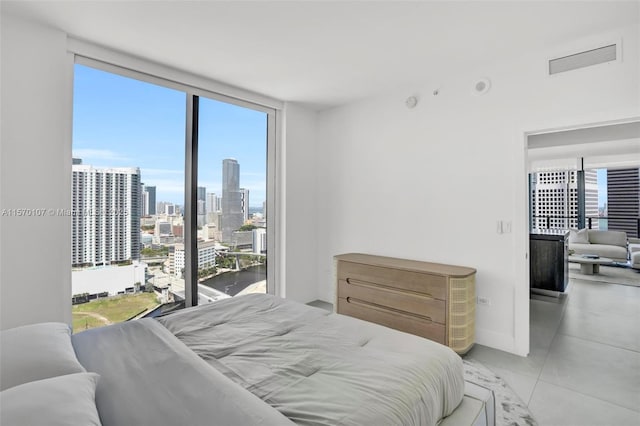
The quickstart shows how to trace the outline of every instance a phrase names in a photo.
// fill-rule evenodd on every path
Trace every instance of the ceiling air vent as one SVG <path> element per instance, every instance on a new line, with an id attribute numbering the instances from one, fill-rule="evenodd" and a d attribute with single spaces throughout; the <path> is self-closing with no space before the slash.
<path id="1" fill-rule="evenodd" d="M 617 59 L 617 45 L 615 44 L 605 46 L 563 57 L 549 60 L 549 74 L 551 75 L 599 64 L 614 61 Z"/>

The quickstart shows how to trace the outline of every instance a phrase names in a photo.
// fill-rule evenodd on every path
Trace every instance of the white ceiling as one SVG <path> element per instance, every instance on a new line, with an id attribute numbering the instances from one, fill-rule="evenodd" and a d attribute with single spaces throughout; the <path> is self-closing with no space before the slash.
<path id="1" fill-rule="evenodd" d="M 639 22 L 639 2 L 587 1 L 524 2 L 518 1 L 487 2 L 483 1 L 283 1 L 47 1 L 43 2 L 1 1 L 2 12 L 38 21 L 62 30 L 73 36 L 285 101 L 296 101 L 320 108 L 341 104 L 382 92 L 414 85 L 435 84 L 448 74 L 504 57 L 515 56 L 526 50 L 549 48 L 559 43 Z"/>

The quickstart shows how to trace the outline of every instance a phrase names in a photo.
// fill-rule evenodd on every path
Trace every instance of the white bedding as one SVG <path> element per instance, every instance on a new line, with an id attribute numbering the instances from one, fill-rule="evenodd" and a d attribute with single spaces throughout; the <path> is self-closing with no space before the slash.
<path id="1" fill-rule="evenodd" d="M 180 311 L 157 320 L 216 370 L 255 395 L 297 424 L 304 425 L 436 425 L 441 418 L 450 414 L 461 402 L 464 391 L 462 359 L 449 348 L 425 339 L 352 318 L 267 295 L 252 294 Z"/>
<path id="2" fill-rule="evenodd" d="M 85 368 L 100 375 L 96 390 L 95 400 L 103 426 L 208 426 L 293 425 L 286 417 L 212 368 L 180 342 L 165 328 L 153 319 L 143 319 L 85 331 L 72 336 L 72 341 L 78 358 Z"/>

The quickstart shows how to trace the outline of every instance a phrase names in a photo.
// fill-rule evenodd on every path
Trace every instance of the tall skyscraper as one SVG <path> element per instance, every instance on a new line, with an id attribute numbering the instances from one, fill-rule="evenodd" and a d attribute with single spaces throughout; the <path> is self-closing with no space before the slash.
<path id="1" fill-rule="evenodd" d="M 138 260 L 140 256 L 140 232 L 141 194 L 140 172 L 139 168 L 99 168 L 88 165 L 77 164 L 72 166 L 72 265 L 101 265 L 130 260 Z"/>
<path id="2" fill-rule="evenodd" d="M 145 191 L 148 195 L 147 196 L 147 203 L 148 207 L 146 213 L 146 215 L 155 215 L 156 213 L 156 187 L 154 186 L 145 186 Z"/>
<path id="3" fill-rule="evenodd" d="M 176 215 L 176 207 L 174 204 L 170 203 L 166 203 L 164 206 L 164 214 L 170 216 Z"/>
<path id="4" fill-rule="evenodd" d="M 141 216 L 149 216 L 149 195 L 146 191 L 146 189 L 144 183 L 141 183 L 141 203 L 140 207 L 141 211 Z"/>
<path id="5" fill-rule="evenodd" d="M 207 214 L 210 213 L 214 213 L 220 210 L 221 210 L 220 199 L 221 198 L 217 197 L 215 193 L 207 193 L 206 202 L 206 210 Z"/>
<path id="6" fill-rule="evenodd" d="M 266 229 L 264 228 L 257 228 L 252 230 L 252 248 L 254 253 L 259 254 L 264 254 L 267 252 Z"/>
<path id="7" fill-rule="evenodd" d="M 578 192 L 577 173 L 573 171 L 555 171 L 534 173 L 531 190 L 531 199 L 532 229 L 578 229 Z M 592 218 L 592 229 L 598 229 L 598 199 L 597 176 L 596 170 L 585 170 L 585 215 Z"/>
<path id="8" fill-rule="evenodd" d="M 206 222 L 206 187 L 197 187 L 197 198 L 196 202 L 197 206 L 197 226 L 202 227 Z"/>
<path id="9" fill-rule="evenodd" d="M 206 199 L 206 189 L 207 188 L 198 186 L 197 189 L 197 200 L 200 200 L 205 201 Z"/>
<path id="10" fill-rule="evenodd" d="M 599 207 L 598 202 L 599 194 L 598 185 L 597 170 L 584 170 L 585 178 L 585 205 L 586 227 L 589 223 L 589 217 L 591 220 L 591 229 L 599 229 Z"/>
<path id="11" fill-rule="evenodd" d="M 607 187 L 608 229 L 613 230 L 625 231 L 628 237 L 638 238 L 638 219 L 640 216 L 640 169 L 636 168 L 630 169 L 607 169 Z"/>
<path id="12" fill-rule="evenodd" d="M 242 205 L 243 219 L 243 223 L 246 223 L 249 218 L 249 190 L 244 188 L 240 188 Z"/>
<path id="13" fill-rule="evenodd" d="M 242 203 L 242 197 L 239 186 L 240 168 L 237 160 L 233 159 L 223 159 L 222 194 L 222 221 L 221 228 L 223 241 L 230 242 L 233 232 L 241 227 L 244 222 L 243 218 Z"/>

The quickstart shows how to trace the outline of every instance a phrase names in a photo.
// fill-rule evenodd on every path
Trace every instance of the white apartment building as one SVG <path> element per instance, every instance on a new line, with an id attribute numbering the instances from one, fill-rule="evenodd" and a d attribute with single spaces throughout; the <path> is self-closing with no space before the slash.
<path id="1" fill-rule="evenodd" d="M 267 236 L 265 228 L 258 228 L 253 230 L 253 245 L 252 243 L 253 252 L 257 254 L 266 254 L 267 250 Z"/>
<path id="2" fill-rule="evenodd" d="M 102 168 L 79 164 L 73 164 L 72 169 L 72 226 L 72 265 L 103 265 L 130 260 L 138 260 L 140 255 L 140 227 L 141 199 L 140 168 Z"/>
<path id="3" fill-rule="evenodd" d="M 249 189 L 244 188 L 240 188 L 242 206 L 243 218 L 244 223 L 246 223 L 249 219 Z"/>
<path id="4" fill-rule="evenodd" d="M 211 213 L 221 211 L 221 198 L 216 195 L 216 193 L 207 193 L 206 196 L 206 211 L 207 213 Z"/>
<path id="5" fill-rule="evenodd" d="M 216 265 L 216 255 L 218 251 L 218 244 L 214 241 L 209 241 L 207 242 L 198 242 L 198 269 L 208 268 Z M 181 277 L 185 266 L 185 250 L 183 244 L 176 244 L 173 248 L 173 253 L 170 249 L 170 257 L 173 257 L 174 266 L 170 269 L 176 277 Z"/>
<path id="6" fill-rule="evenodd" d="M 531 187 L 531 201 L 532 229 L 578 229 L 578 192 L 577 173 L 573 171 L 551 171 L 549 172 L 538 172 L 533 175 Z M 597 170 L 585 170 L 585 215 L 592 218 L 592 229 L 598 229 L 598 201 Z"/>

